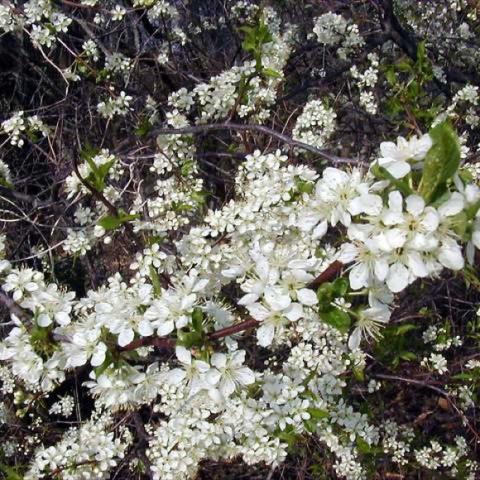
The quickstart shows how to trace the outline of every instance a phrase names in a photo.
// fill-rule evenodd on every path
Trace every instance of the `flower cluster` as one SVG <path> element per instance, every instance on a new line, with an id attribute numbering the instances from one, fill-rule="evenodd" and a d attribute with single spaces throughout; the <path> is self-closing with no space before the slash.
<path id="1" fill-rule="evenodd" d="M 113 430 L 112 419 L 99 412 L 97 416 L 84 424 L 79 428 L 71 428 L 55 446 L 42 447 L 37 450 L 30 468 L 23 478 L 27 480 L 34 480 L 48 478 L 52 475 L 65 479 L 70 478 L 87 478 L 108 479 L 110 470 L 123 458 L 132 438 L 128 430 L 119 431 L 116 436 Z"/>
<path id="2" fill-rule="evenodd" d="M 337 53 L 340 58 L 346 59 L 349 54 L 353 49 L 360 47 L 365 43 L 359 32 L 358 25 L 348 22 L 345 18 L 340 15 L 333 13 L 326 13 L 315 19 L 313 30 L 319 43 L 326 46 L 338 46 Z"/>
<path id="3" fill-rule="evenodd" d="M 28 102 L 8 102 L 10 114 L 2 119 L 1 130 L 14 157 L 0 162 L 3 231 L 0 235 L 0 301 L 4 315 L 0 345 L 0 423 L 11 439 L 0 450 L 6 473 L 32 479 L 142 478 L 184 480 L 195 478 L 208 462 L 237 461 L 273 470 L 310 441 L 316 445 L 322 476 L 358 480 L 380 475 L 422 475 L 473 480 L 480 470 L 468 442 L 476 434 L 476 394 L 480 381 L 480 363 L 475 352 L 479 327 L 475 295 L 455 302 L 449 291 L 463 281 L 478 288 L 474 262 L 480 248 L 480 190 L 473 152 L 478 142 L 478 87 L 455 68 L 476 58 L 472 7 L 448 0 L 443 8 L 428 2 L 398 1 L 390 12 L 383 2 L 366 2 L 361 16 L 355 6 L 328 11 L 329 6 L 297 5 L 302 17 L 312 11 L 311 21 L 295 25 L 298 14 L 286 7 L 280 14 L 258 2 L 230 0 L 210 4 L 161 0 L 52 2 L 28 0 L 0 5 L 0 28 L 14 45 L 28 41 L 36 48 L 21 48 L 22 59 L 33 51 L 32 78 L 42 78 Z M 457 48 L 425 26 L 425 18 L 441 9 L 462 46 Z M 409 411 L 410 389 L 433 394 Z M 420 30 L 426 44 L 398 26 L 401 21 Z M 88 127 L 76 120 L 83 109 L 88 108 Z M 48 103 L 35 108 L 48 83 Z M 459 53 L 451 68 L 445 61 L 451 51 Z M 390 381 L 407 387 L 397 396 Z M 16 226 L 28 227 L 15 243 Z M 61 86 L 50 80 L 45 71 L 58 76 Z M 411 362 L 402 374 L 393 371 Z"/>
<path id="4" fill-rule="evenodd" d="M 25 143 L 23 138 L 21 138 L 22 133 L 27 133 L 31 135 L 38 131 L 44 136 L 48 136 L 48 129 L 44 123 L 39 119 L 37 115 L 24 117 L 24 111 L 19 111 L 14 114 L 8 119 L 2 122 L 1 129 L 9 138 L 10 144 L 15 146 L 22 147 Z"/>
<path id="5" fill-rule="evenodd" d="M 333 109 L 329 108 L 320 100 L 310 100 L 305 106 L 302 113 L 297 119 L 296 124 L 293 130 L 293 138 L 318 148 L 323 147 L 330 136 L 334 133 L 336 125 L 335 124 L 336 114 Z"/>

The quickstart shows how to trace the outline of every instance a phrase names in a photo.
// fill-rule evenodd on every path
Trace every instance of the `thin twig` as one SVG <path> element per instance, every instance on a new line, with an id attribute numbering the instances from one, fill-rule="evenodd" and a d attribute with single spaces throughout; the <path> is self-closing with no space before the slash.
<path id="1" fill-rule="evenodd" d="M 260 325 L 260 322 L 252 318 L 248 318 L 240 323 L 223 328 L 207 335 L 208 339 L 214 341 L 238 333 L 256 328 Z M 123 351 L 129 351 L 146 346 L 155 346 L 162 349 L 171 349 L 175 348 L 175 340 L 163 337 L 144 337 L 135 340 L 121 349 Z M 331 280 L 337 276 L 343 267 L 343 263 L 335 261 L 330 265 L 306 287 L 308 288 L 315 289 L 322 284 Z"/>
<path id="2" fill-rule="evenodd" d="M 180 128 L 160 129 L 156 129 L 152 131 L 152 135 L 192 134 L 220 130 L 251 131 L 255 131 L 275 138 L 292 147 L 296 147 L 316 154 L 329 161 L 335 164 L 367 164 L 355 159 L 340 157 L 329 153 L 322 149 L 319 149 L 310 145 L 292 138 L 263 125 L 251 124 L 239 124 L 226 122 L 228 123 L 208 124 L 198 125 Z"/>
<path id="3" fill-rule="evenodd" d="M 116 207 L 99 191 L 95 188 L 87 181 L 83 178 L 79 171 L 78 165 L 75 156 L 74 157 L 72 163 L 75 172 L 80 181 L 92 194 L 95 198 L 106 206 L 111 215 L 118 217 L 118 212 Z"/>
<path id="4" fill-rule="evenodd" d="M 0 303 L 4 305 L 10 312 L 11 315 L 15 315 L 19 320 L 23 321 L 28 320 L 29 316 L 27 314 L 14 300 L 10 298 L 4 290 L 0 286 Z"/>
<path id="5" fill-rule="evenodd" d="M 480 441 L 480 435 L 470 423 L 467 418 L 463 412 L 455 403 L 451 397 L 448 392 L 440 388 L 430 384 L 422 381 L 393 375 L 381 374 L 374 374 L 373 376 L 379 379 L 389 380 L 397 382 L 401 382 L 429 389 L 435 392 L 446 399 L 458 415 L 474 436 L 476 438 L 477 442 Z"/>

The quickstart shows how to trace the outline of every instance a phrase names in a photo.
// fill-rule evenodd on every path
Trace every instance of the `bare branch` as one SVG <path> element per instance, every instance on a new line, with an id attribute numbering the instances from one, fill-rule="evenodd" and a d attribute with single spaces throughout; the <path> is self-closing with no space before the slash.
<path id="1" fill-rule="evenodd" d="M 260 322 L 252 318 L 248 318 L 240 323 L 226 327 L 208 334 L 207 336 L 209 340 L 218 340 L 225 337 L 248 330 L 256 328 L 260 325 Z M 154 346 L 163 349 L 172 349 L 175 347 L 175 343 L 174 339 L 154 337 L 145 337 L 135 340 L 121 349 L 123 351 L 129 351 L 146 346 Z M 330 265 L 316 278 L 309 284 L 308 283 L 307 288 L 314 289 L 336 277 L 340 272 L 344 265 L 340 261 L 335 261 Z"/>
<path id="2" fill-rule="evenodd" d="M 209 124 L 199 125 L 173 129 L 156 129 L 152 131 L 152 135 L 190 134 L 205 133 L 210 131 L 221 130 L 250 131 L 255 131 L 277 139 L 291 147 L 296 147 L 318 155 L 334 164 L 353 164 L 366 165 L 366 163 L 355 159 L 340 157 L 329 153 L 323 149 L 319 149 L 303 142 L 295 140 L 288 136 L 263 125 L 251 124 L 239 124 L 226 122 L 228 123 Z"/>

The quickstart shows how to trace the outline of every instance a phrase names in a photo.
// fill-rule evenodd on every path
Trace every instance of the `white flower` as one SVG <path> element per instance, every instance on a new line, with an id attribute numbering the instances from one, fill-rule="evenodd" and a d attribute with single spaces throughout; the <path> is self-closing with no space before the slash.
<path id="1" fill-rule="evenodd" d="M 40 288 L 33 291 L 31 297 L 24 300 L 21 304 L 23 308 L 27 308 L 37 314 L 37 324 L 42 327 L 46 327 L 50 325 L 55 321 L 59 325 L 63 326 L 68 325 L 71 321 L 70 314 L 72 307 L 72 301 L 75 296 L 75 292 L 62 292 L 56 284 L 49 284 L 47 288 Z"/>
<path id="2" fill-rule="evenodd" d="M 431 206 L 426 207 L 423 198 L 417 195 L 409 195 L 405 200 L 405 208 L 406 212 L 403 212 L 403 201 L 400 192 L 394 191 L 389 194 L 389 209 L 385 210 L 382 215 L 382 220 L 385 225 L 391 226 L 395 226 L 395 237 L 400 238 L 412 248 L 420 251 L 425 250 L 430 250 L 436 246 L 438 242 L 433 234 L 437 230 L 439 223 L 439 216 L 436 210 Z M 396 249 L 403 245 L 397 243 L 391 246 Z M 389 244 L 386 238 L 386 242 L 384 245 Z"/>
<path id="3" fill-rule="evenodd" d="M 338 260 L 346 265 L 354 261 L 355 263 L 351 268 L 349 274 L 350 287 L 355 290 L 370 286 L 375 278 L 383 283 L 388 273 L 388 257 L 379 247 L 377 242 L 369 238 L 370 228 L 364 229 L 363 225 L 351 224 L 348 230 L 348 236 L 354 243 L 344 243 L 340 249 Z"/>
<path id="4" fill-rule="evenodd" d="M 121 21 L 127 12 L 125 8 L 120 5 L 116 4 L 114 9 L 110 12 L 112 16 L 112 20 L 115 21 Z"/>
<path id="5" fill-rule="evenodd" d="M 236 351 L 228 355 L 221 353 L 214 353 L 211 358 L 210 363 L 214 367 L 207 372 L 206 377 L 207 381 L 218 389 L 223 398 L 228 398 L 237 388 L 249 385 L 255 382 L 255 376 L 252 370 L 244 366 L 245 356 L 245 351 Z"/>
<path id="6" fill-rule="evenodd" d="M 4 290 L 8 292 L 13 291 L 13 300 L 17 302 L 23 298 L 25 293 L 31 294 L 39 289 L 43 279 L 43 274 L 39 272 L 36 272 L 31 269 L 23 269 L 19 270 L 15 270 L 7 276 L 3 285 Z"/>
<path id="7" fill-rule="evenodd" d="M 279 273 L 278 269 L 271 266 L 266 257 L 262 255 L 258 255 L 255 262 L 255 270 L 254 277 L 245 281 L 241 287 L 243 291 L 248 292 L 238 301 L 239 305 L 248 305 L 257 301 L 261 296 L 268 285 L 273 285 L 279 280 Z"/>
<path id="8" fill-rule="evenodd" d="M 185 326 L 189 323 L 195 302 L 197 301 L 197 295 L 194 293 L 188 293 L 185 291 L 177 290 L 177 291 L 169 289 L 163 293 L 161 298 L 153 302 L 151 306 L 147 309 L 139 324 L 139 333 L 143 336 L 151 336 L 156 328 L 158 336 L 164 336 L 169 334 L 176 328 L 181 328 Z"/>
<path id="9" fill-rule="evenodd" d="M 455 240 L 450 238 L 444 238 L 438 250 L 438 260 L 443 266 L 452 270 L 459 270 L 463 268 L 465 263 L 461 248 Z"/>
<path id="10" fill-rule="evenodd" d="M 375 195 L 368 194 L 368 186 L 362 180 L 362 173 L 357 169 L 353 169 L 351 174 L 335 168 L 328 167 L 324 170 L 322 179 L 317 182 L 315 192 L 317 198 L 324 204 L 323 209 L 323 214 L 329 221 L 331 225 L 335 225 L 339 222 L 348 227 L 351 221 L 351 209 L 355 215 L 364 211 L 373 214 L 378 214 L 381 207 L 381 199 Z M 318 219 L 315 224 L 321 221 L 322 217 L 318 214 Z M 358 199 L 359 193 L 362 198 Z M 321 207 L 318 212 L 322 211 Z"/>
<path id="11" fill-rule="evenodd" d="M 190 388 L 189 396 L 193 396 L 201 390 L 210 388 L 212 385 L 206 382 L 205 375 L 210 369 L 210 365 L 204 361 L 192 359 L 191 352 L 182 346 L 176 346 L 176 355 L 183 368 L 177 368 L 170 371 L 167 376 L 167 381 L 175 385 L 180 383 L 185 380 Z"/>
<path id="12" fill-rule="evenodd" d="M 284 290 L 278 287 L 271 287 L 266 289 L 264 299 L 267 307 L 258 302 L 247 306 L 247 309 L 252 317 L 256 320 L 262 322 L 261 326 L 257 330 L 257 338 L 259 345 L 266 347 L 272 344 L 276 329 L 280 331 L 290 321 L 295 321 L 302 317 L 304 311 L 299 303 L 292 303 L 289 295 L 285 295 Z"/>
<path id="13" fill-rule="evenodd" d="M 369 338 L 378 339 L 380 335 L 380 328 L 385 325 L 389 321 L 391 313 L 387 306 L 380 303 L 378 303 L 373 306 L 359 311 L 356 323 L 355 328 L 349 338 L 348 344 L 350 349 L 354 350 L 359 348 L 362 337 L 367 339 Z"/>
<path id="14" fill-rule="evenodd" d="M 107 348 L 105 344 L 101 341 L 99 339 L 100 332 L 96 330 L 89 330 L 84 332 L 79 332 L 74 335 L 70 343 L 64 343 L 63 346 L 64 354 L 66 358 L 66 368 L 83 366 L 90 359 L 91 365 L 95 367 L 100 365 L 105 361 Z"/>
<path id="15" fill-rule="evenodd" d="M 415 135 L 408 140 L 402 137 L 398 137 L 397 144 L 390 142 L 382 142 L 380 146 L 382 157 L 378 159 L 378 164 L 387 169 L 392 176 L 398 179 L 402 178 L 411 171 L 411 165 L 408 161 L 414 161 L 414 168 L 421 166 L 420 161 L 424 159 L 427 153 L 431 149 L 433 143 L 431 137 L 427 134 L 425 134 L 418 139 Z"/>

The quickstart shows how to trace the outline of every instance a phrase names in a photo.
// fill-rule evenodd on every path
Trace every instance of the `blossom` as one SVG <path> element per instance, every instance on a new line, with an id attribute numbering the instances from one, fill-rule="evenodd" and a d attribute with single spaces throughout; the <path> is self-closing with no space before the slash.
<path id="1" fill-rule="evenodd" d="M 75 296 L 75 292 L 62 292 L 56 284 L 50 284 L 45 288 L 39 288 L 33 291 L 31 297 L 26 299 L 22 303 L 22 307 L 27 308 L 36 314 L 37 324 L 42 327 L 46 327 L 50 325 L 55 321 L 59 325 L 63 326 L 68 325 L 71 321 L 70 315 L 72 308 L 72 301 Z"/>
<path id="2" fill-rule="evenodd" d="M 116 4 L 114 9 L 110 12 L 112 16 L 112 20 L 115 21 L 121 21 L 125 15 L 126 13 L 126 9 L 120 5 Z"/>
<path id="3" fill-rule="evenodd" d="M 208 279 L 204 279 L 198 278 L 198 272 L 191 270 L 188 275 L 184 275 L 179 282 L 176 283 L 174 287 L 162 292 L 161 298 L 153 301 L 151 305 L 145 312 L 139 323 L 138 330 L 142 336 L 148 336 L 153 334 L 156 328 L 158 336 L 165 336 L 172 332 L 175 328 L 179 329 L 184 327 L 189 323 L 193 309 L 198 297 L 198 293 L 202 291 L 208 283 Z"/>
<path id="4" fill-rule="evenodd" d="M 244 366 L 245 356 L 245 351 L 239 350 L 228 355 L 221 353 L 214 353 L 209 361 L 213 367 L 206 373 L 206 380 L 219 391 L 223 398 L 227 398 L 238 388 L 249 385 L 255 382 L 255 376 L 252 370 Z"/>
<path id="5" fill-rule="evenodd" d="M 382 251 L 377 242 L 368 237 L 369 229 L 362 229 L 360 225 L 351 224 L 348 230 L 348 236 L 354 242 L 344 243 L 341 247 L 338 258 L 339 261 L 346 264 L 354 263 L 349 272 L 349 280 L 351 288 L 355 290 L 370 286 L 375 280 L 383 282 L 388 274 L 388 257 L 386 253 Z"/>
<path id="6" fill-rule="evenodd" d="M 13 300 L 18 301 L 23 298 L 25 293 L 29 294 L 39 289 L 44 276 L 40 272 L 36 272 L 31 269 L 21 269 L 8 274 L 3 285 L 4 290 L 8 292 L 13 291 Z"/>
<path id="7" fill-rule="evenodd" d="M 377 303 L 370 307 L 365 309 L 359 310 L 356 319 L 355 327 L 349 338 L 348 344 L 351 349 L 354 350 L 359 348 L 362 337 L 367 339 L 369 338 L 378 339 L 380 335 L 380 328 L 388 323 L 391 314 L 389 309 L 385 304 Z"/>
<path id="8" fill-rule="evenodd" d="M 189 388 L 189 396 L 193 396 L 203 389 L 209 389 L 211 385 L 206 380 L 205 376 L 211 367 L 206 361 L 192 359 L 192 353 L 183 346 L 177 346 L 175 351 L 176 353 L 177 359 L 183 368 L 176 368 L 171 370 L 167 375 L 167 381 L 173 384 L 177 384 L 185 380 Z"/>
<path id="9" fill-rule="evenodd" d="M 279 273 L 278 269 L 270 265 L 268 259 L 262 255 L 258 255 L 255 261 L 255 265 L 252 279 L 247 279 L 242 285 L 241 287 L 243 291 L 248 292 L 237 302 L 241 305 L 247 305 L 256 302 L 264 292 L 266 287 L 269 285 L 273 285 L 279 280 Z"/>
<path id="10" fill-rule="evenodd" d="M 90 358 L 90 364 L 95 367 L 100 366 L 105 361 L 107 348 L 103 341 L 100 341 L 100 331 L 93 329 L 81 333 L 79 332 L 74 335 L 70 343 L 64 343 L 63 350 L 66 360 L 65 364 L 67 368 L 73 368 L 85 365 Z"/>
<path id="11" fill-rule="evenodd" d="M 414 168 L 421 167 L 421 160 L 423 160 L 433 144 L 431 137 L 426 133 L 419 138 L 414 135 L 408 140 L 402 137 L 398 137 L 396 144 L 392 142 L 383 142 L 379 145 L 382 156 L 378 160 L 379 165 L 387 169 L 392 176 L 398 179 L 402 178 L 410 172 L 412 167 L 410 161 L 413 163 Z"/>
<path id="12" fill-rule="evenodd" d="M 276 330 L 281 330 L 290 321 L 297 321 L 303 314 L 303 310 L 300 304 L 291 301 L 290 296 L 285 294 L 282 288 L 274 287 L 270 287 L 265 292 L 264 299 L 266 306 L 260 303 L 255 303 L 247 305 L 247 309 L 253 318 L 261 322 L 261 326 L 257 330 L 257 338 L 259 345 L 266 347 L 272 343 Z"/>
<path id="13" fill-rule="evenodd" d="M 432 207 L 426 206 L 423 198 L 417 195 L 409 195 L 405 200 L 405 212 L 402 205 L 402 195 L 397 191 L 389 193 L 389 208 L 382 215 L 382 220 L 386 225 L 395 226 L 397 234 L 400 237 L 412 248 L 419 250 L 429 250 L 436 245 L 436 240 L 433 234 L 438 228 L 440 218 L 438 212 Z"/>

